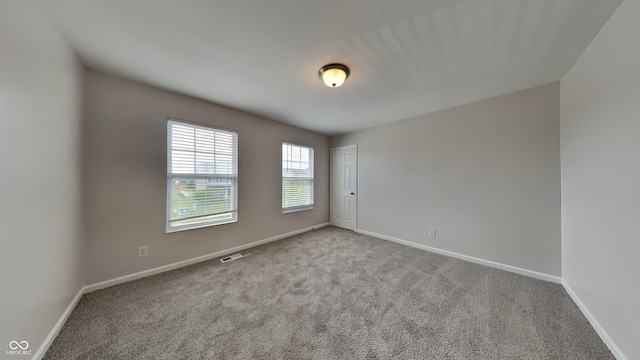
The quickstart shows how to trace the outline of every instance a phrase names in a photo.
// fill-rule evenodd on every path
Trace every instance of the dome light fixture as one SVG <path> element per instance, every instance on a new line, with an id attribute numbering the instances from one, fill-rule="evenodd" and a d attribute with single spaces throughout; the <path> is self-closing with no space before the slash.
<path id="1" fill-rule="evenodd" d="M 324 66 L 319 69 L 318 75 L 323 82 L 327 87 L 334 88 L 341 86 L 349 76 L 350 72 L 349 68 L 345 65 L 336 63 L 332 63 Z"/>

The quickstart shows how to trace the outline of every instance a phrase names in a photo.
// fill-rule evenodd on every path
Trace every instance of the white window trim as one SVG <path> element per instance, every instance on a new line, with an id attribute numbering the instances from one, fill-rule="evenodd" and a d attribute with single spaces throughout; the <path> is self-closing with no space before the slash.
<path id="1" fill-rule="evenodd" d="M 283 141 L 281 145 L 288 145 L 307 148 L 311 150 L 310 168 L 312 168 L 312 172 L 313 176 L 306 178 L 298 178 L 301 179 L 311 180 L 311 199 L 312 203 L 308 205 L 304 205 L 293 207 L 281 208 L 283 214 L 312 210 L 314 209 L 315 199 L 315 150 L 312 146 L 299 144 L 287 141 Z M 283 195 L 282 185 L 283 177 L 281 177 L 281 202 Z M 281 164 L 282 162 L 282 152 L 281 154 Z M 281 169 L 282 171 L 282 164 Z"/>
<path id="2" fill-rule="evenodd" d="M 171 233 L 233 223 L 237 222 L 238 172 L 238 131 L 178 119 L 174 118 L 167 118 L 167 180 L 166 191 L 166 217 L 165 221 L 166 227 L 166 233 Z M 169 173 L 169 165 L 171 162 L 171 138 L 169 130 L 169 122 L 179 123 L 190 126 L 222 131 L 235 134 L 235 192 L 233 202 L 236 209 L 224 214 L 231 214 L 231 218 L 227 220 L 214 220 L 176 226 L 171 226 L 171 195 L 172 191 L 171 184 L 173 178 L 204 178 L 208 179 L 217 177 L 218 176 L 206 175 Z"/>

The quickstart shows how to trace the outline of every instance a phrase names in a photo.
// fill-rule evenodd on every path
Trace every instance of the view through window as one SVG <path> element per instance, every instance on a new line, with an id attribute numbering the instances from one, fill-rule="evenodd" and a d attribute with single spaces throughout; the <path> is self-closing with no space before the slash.
<path id="1" fill-rule="evenodd" d="M 282 208 L 283 212 L 288 212 L 312 209 L 314 202 L 314 180 L 313 167 L 314 152 L 313 148 L 294 144 L 284 143 L 282 145 Z"/>
<path id="2" fill-rule="evenodd" d="M 167 166 L 168 170 L 167 191 L 167 220 L 166 231 L 170 232 L 233 222 L 237 221 L 237 132 L 168 119 L 168 141 Z"/>

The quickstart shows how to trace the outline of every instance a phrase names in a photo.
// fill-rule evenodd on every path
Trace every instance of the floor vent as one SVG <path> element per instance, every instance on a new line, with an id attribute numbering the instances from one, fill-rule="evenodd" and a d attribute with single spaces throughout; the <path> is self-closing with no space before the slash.
<path id="1" fill-rule="evenodd" d="M 239 253 L 237 253 L 220 259 L 221 262 L 228 262 L 234 260 L 251 255 L 252 254 L 243 255 Z"/>

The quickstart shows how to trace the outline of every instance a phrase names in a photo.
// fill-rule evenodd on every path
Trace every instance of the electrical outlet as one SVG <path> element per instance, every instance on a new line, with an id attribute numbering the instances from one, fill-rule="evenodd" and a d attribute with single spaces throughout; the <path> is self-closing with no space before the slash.
<path id="1" fill-rule="evenodd" d="M 143 257 L 148 255 L 148 246 L 142 246 L 138 247 L 138 257 Z"/>
<path id="2" fill-rule="evenodd" d="M 430 228 L 429 231 L 429 236 L 432 237 L 436 237 L 436 229 Z"/>
<path id="3" fill-rule="evenodd" d="M 315 212 L 315 218 L 319 218 L 319 212 Z"/>

